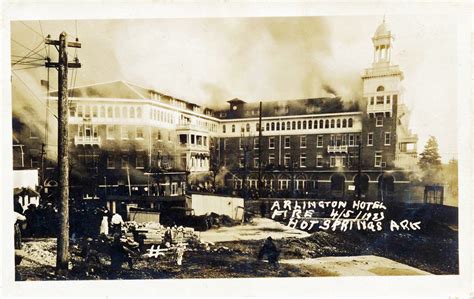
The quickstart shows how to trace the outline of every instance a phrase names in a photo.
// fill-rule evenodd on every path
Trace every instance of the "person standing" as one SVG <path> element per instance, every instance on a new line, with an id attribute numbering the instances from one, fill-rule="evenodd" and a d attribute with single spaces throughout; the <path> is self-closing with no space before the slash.
<path id="1" fill-rule="evenodd" d="M 100 226 L 100 231 L 99 233 L 100 235 L 103 234 L 107 236 L 109 234 L 109 230 L 108 215 L 107 216 L 108 212 L 106 210 L 103 214 L 103 215 Z"/>
<path id="2" fill-rule="evenodd" d="M 121 215 L 117 213 L 114 213 L 111 220 L 112 228 L 112 233 L 121 235 L 122 234 L 122 230 L 121 229 L 124 222 Z"/>

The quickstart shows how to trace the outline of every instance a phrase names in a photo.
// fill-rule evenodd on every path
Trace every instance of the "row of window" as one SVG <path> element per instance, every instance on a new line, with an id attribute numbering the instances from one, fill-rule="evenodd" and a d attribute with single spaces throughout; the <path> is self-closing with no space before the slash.
<path id="1" fill-rule="evenodd" d="M 353 118 L 336 118 L 338 119 L 314 120 L 293 121 L 269 122 L 265 122 L 261 129 L 269 131 L 299 130 L 314 129 L 345 128 L 353 128 Z M 240 130 L 242 132 L 250 132 L 251 128 L 250 123 L 246 123 L 241 125 Z M 236 125 L 232 123 L 231 128 L 231 132 L 234 133 L 236 132 Z M 226 134 L 227 128 L 225 123 L 222 127 L 222 132 Z M 259 131 L 258 124 L 257 122 L 255 126 L 256 131 Z"/>
<path id="2" fill-rule="evenodd" d="M 391 144 L 391 132 L 384 132 L 384 145 L 386 146 L 390 146 Z M 374 134 L 373 132 L 369 132 L 367 136 L 367 146 L 373 146 L 374 144 Z"/>
<path id="3" fill-rule="evenodd" d="M 351 147 L 359 145 L 360 140 L 360 134 L 339 134 L 337 135 L 330 135 L 330 140 L 329 145 L 334 146 L 347 146 Z M 283 136 L 283 144 L 285 149 L 291 149 L 291 136 Z M 299 141 L 299 148 L 307 148 L 307 136 L 300 136 Z M 323 135 L 317 135 L 316 147 L 320 148 L 324 147 Z M 275 137 L 268 137 L 268 149 L 275 149 Z M 253 149 L 259 149 L 259 139 L 254 137 L 253 142 Z M 239 149 L 243 150 L 245 145 L 244 144 L 244 139 L 239 137 Z M 227 149 L 227 139 L 224 139 L 224 149 Z"/>
<path id="4" fill-rule="evenodd" d="M 385 95 L 374 96 L 370 97 L 370 105 L 375 105 L 385 104 L 390 105 L 393 98 L 393 101 L 396 101 L 398 99 L 398 95 L 396 94 L 392 95 Z"/>
<path id="5" fill-rule="evenodd" d="M 331 155 L 329 161 L 329 167 L 345 167 L 348 165 L 348 161 L 355 161 L 357 158 L 357 156 L 339 155 Z M 299 162 L 294 163 L 293 167 L 306 168 L 307 166 L 307 153 L 301 153 L 299 157 Z M 374 167 L 382 167 L 382 151 L 376 151 L 374 155 Z M 292 162 L 291 153 L 285 153 L 283 159 L 283 167 L 290 167 Z M 324 168 L 323 155 L 319 153 L 316 156 L 315 166 L 319 168 Z M 268 165 L 276 165 L 276 157 L 274 153 L 270 153 L 268 157 Z M 260 167 L 260 162 L 259 157 L 254 157 L 253 162 L 253 167 L 256 168 Z M 239 167 L 244 169 L 245 165 L 245 159 L 242 155 L 239 160 Z"/>

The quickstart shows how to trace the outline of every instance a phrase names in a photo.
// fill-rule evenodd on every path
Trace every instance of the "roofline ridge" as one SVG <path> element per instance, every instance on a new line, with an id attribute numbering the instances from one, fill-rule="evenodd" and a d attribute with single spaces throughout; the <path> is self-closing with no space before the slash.
<path id="1" fill-rule="evenodd" d="M 94 86 L 108 84 L 117 82 L 121 82 L 125 83 L 126 82 L 122 79 L 118 79 L 114 80 L 104 82 L 96 83 L 95 83 L 84 85 L 76 86 L 73 88 L 68 88 L 68 90 L 76 89 L 81 88 Z M 58 92 L 58 89 L 48 92 L 51 93 Z"/>

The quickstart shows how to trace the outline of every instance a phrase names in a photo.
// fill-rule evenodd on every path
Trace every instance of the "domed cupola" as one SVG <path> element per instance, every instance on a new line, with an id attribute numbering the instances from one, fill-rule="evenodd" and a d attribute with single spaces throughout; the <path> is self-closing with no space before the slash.
<path id="1" fill-rule="evenodd" d="M 390 64 L 392 43 L 393 37 L 389 28 L 384 18 L 383 22 L 379 25 L 372 39 L 374 47 L 374 58 L 373 63 L 374 67 L 379 66 L 387 66 Z"/>

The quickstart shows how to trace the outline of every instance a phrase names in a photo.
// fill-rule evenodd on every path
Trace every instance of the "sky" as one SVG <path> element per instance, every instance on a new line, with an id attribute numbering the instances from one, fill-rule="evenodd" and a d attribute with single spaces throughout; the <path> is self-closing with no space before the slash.
<path id="1" fill-rule="evenodd" d="M 39 54 L 44 55 L 47 51 L 41 44 L 42 36 L 49 34 L 56 39 L 62 30 L 68 32 L 70 40 L 77 37 L 83 45 L 76 53 L 83 66 L 76 72 L 75 86 L 122 80 L 157 90 L 175 97 L 213 108 L 227 107 L 226 101 L 236 97 L 246 101 L 284 100 L 328 96 L 334 93 L 348 101 L 358 100 L 362 92 L 361 73 L 372 64 L 373 52 L 371 38 L 384 16 L 338 16 L 332 17 L 232 18 L 170 19 L 31 21 L 11 23 L 12 53 L 14 61 L 36 47 Z M 438 139 L 441 156 L 444 162 L 457 156 L 457 118 L 456 91 L 457 62 L 456 19 L 449 16 L 431 15 L 385 15 L 386 22 L 395 37 L 391 63 L 399 65 L 404 74 L 403 99 L 412 112 L 410 127 L 419 138 L 417 151 L 421 152 L 430 134 Z M 14 95 L 13 109 L 24 113 L 40 104 L 30 96 L 32 92 L 39 96 L 46 91 L 38 84 L 47 77 L 47 70 L 41 66 L 15 65 L 12 78 Z M 55 89 L 56 71 L 50 70 L 52 88 Z M 57 59 L 56 49 L 50 48 L 52 61 Z M 70 50 L 69 57 L 75 56 L 75 50 Z M 31 90 L 26 90 L 23 83 L 27 84 Z"/>

